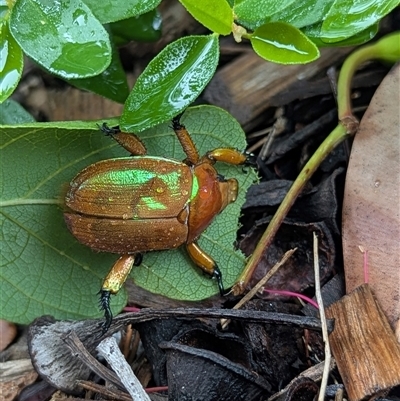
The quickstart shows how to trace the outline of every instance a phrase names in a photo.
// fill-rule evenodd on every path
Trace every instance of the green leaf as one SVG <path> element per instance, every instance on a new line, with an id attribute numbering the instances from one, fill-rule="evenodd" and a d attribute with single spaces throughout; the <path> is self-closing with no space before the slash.
<path id="1" fill-rule="evenodd" d="M 233 16 L 232 9 L 226 0 L 204 0 L 200 1 L 194 0 L 179 0 L 192 16 L 203 25 L 210 30 L 221 35 L 228 35 L 232 32 Z"/>
<path id="2" fill-rule="evenodd" d="M 62 196 L 63 188 L 80 169 L 101 158 L 110 157 L 110 141 L 98 132 L 94 123 L 69 122 L 53 124 L 38 123 L 21 126 L 0 127 L 1 171 L 1 210 L 0 214 L 2 254 L 0 272 L 0 290 L 2 298 L 1 317 L 20 323 L 28 323 L 38 316 L 49 314 L 59 318 L 79 318 L 100 316 L 96 294 L 107 271 L 115 256 L 97 254 L 79 246 L 66 229 L 62 213 Z M 125 304 L 126 296 L 123 291 L 113 302 L 113 306 L 119 309 Z M 83 252 L 78 259 L 75 254 L 80 247 Z"/>
<path id="3" fill-rule="evenodd" d="M 111 61 L 111 47 L 107 32 L 85 4 L 79 0 L 65 0 L 58 2 L 49 2 L 45 0 L 18 0 L 11 12 L 10 23 L 10 30 L 15 39 L 27 55 L 49 71 L 66 79 L 91 77 L 99 74 L 107 68 Z"/>
<path id="4" fill-rule="evenodd" d="M 250 27 L 259 26 L 264 23 L 265 18 L 279 12 L 292 4 L 295 0 L 244 0 L 239 2 L 235 1 L 234 13 L 239 21 L 243 21 L 245 25 Z"/>
<path id="5" fill-rule="evenodd" d="M 59 319 L 93 317 L 102 316 L 98 309 L 97 294 L 103 279 L 118 255 L 92 252 L 89 248 L 79 244 L 68 231 L 63 220 L 63 192 L 65 186 L 83 168 L 99 160 L 115 157 L 128 156 L 126 151 L 99 131 L 94 123 L 65 122 L 48 124 L 40 123 L 15 127 L 1 127 L 0 133 L 2 154 L 2 197 L 1 204 L 2 265 L 0 269 L 0 289 L 2 296 L 1 317 L 21 323 L 27 323 L 36 317 L 45 314 L 50 314 Z M 217 283 L 206 276 L 195 267 L 182 247 L 175 251 L 145 253 L 142 265 L 135 268 L 132 275 L 136 283 L 150 290 L 181 299 L 202 299 L 218 292 Z M 243 267 L 245 259 L 241 253 L 233 250 L 241 204 L 244 202 L 246 190 L 256 177 L 251 170 L 244 174 L 241 167 L 229 167 L 217 162 L 216 167 L 222 175 L 238 178 L 240 187 L 238 200 L 226 208 L 200 238 L 199 244 L 217 260 L 222 271 L 224 283 L 227 287 L 233 284 Z M 202 106 L 187 110 L 182 119 L 192 136 L 201 154 L 215 147 L 226 146 L 245 149 L 245 136 L 240 126 L 226 111 L 210 106 Z M 149 154 L 175 158 L 182 160 L 185 156 L 168 123 L 145 132 L 141 136 L 147 146 Z M 126 302 L 125 290 L 112 299 L 113 310 L 120 310 Z M 116 120 L 108 122 L 110 126 L 117 124 Z"/>
<path id="6" fill-rule="evenodd" d="M 18 83 L 21 77 L 23 68 L 23 54 L 20 47 L 10 33 L 7 22 L 0 25 L 0 34 L 1 38 L 0 49 L 0 103 L 4 101 L 12 94 Z"/>
<path id="7" fill-rule="evenodd" d="M 379 29 L 379 23 L 375 24 L 360 32 L 353 36 L 342 41 L 337 42 L 329 43 L 324 42 L 321 38 L 321 31 L 322 23 L 318 23 L 302 28 L 302 32 L 319 47 L 323 47 L 344 46 L 353 46 L 362 44 L 371 40 L 377 33 Z"/>
<path id="8" fill-rule="evenodd" d="M 125 72 L 122 66 L 117 48 L 113 48 L 111 64 L 107 68 L 107 69 L 100 74 L 94 77 L 81 79 L 72 79 L 68 80 L 69 83 L 79 88 L 88 90 L 119 103 L 124 103 L 129 94 L 129 89 Z"/>
<path id="9" fill-rule="evenodd" d="M 269 61 L 285 64 L 306 63 L 313 61 L 319 57 L 319 51 L 315 44 L 311 41 L 299 30 L 288 24 L 280 22 L 268 23 L 260 27 L 251 35 L 250 40 L 254 50 L 261 57 Z"/>
<path id="10" fill-rule="evenodd" d="M 334 0 L 297 0 L 281 11 L 272 15 L 264 21 L 266 22 L 275 22 L 279 21 L 288 23 L 298 28 L 300 28 L 311 25 L 323 20 L 332 6 Z"/>
<path id="11" fill-rule="evenodd" d="M 161 2 L 161 0 L 145 0 L 147 1 L 139 0 L 122 1 L 108 0 L 84 0 L 84 1 L 99 21 L 104 24 L 126 19 L 143 14 L 156 8 Z"/>
<path id="12" fill-rule="evenodd" d="M 20 124 L 34 122 L 35 120 L 32 115 L 27 112 L 20 104 L 10 99 L 8 99 L 1 104 L 0 105 L 0 124 L 5 125 Z"/>
<path id="13" fill-rule="evenodd" d="M 161 36 L 161 30 L 162 20 L 161 15 L 158 10 L 153 10 L 142 15 L 133 17 L 115 22 L 109 25 L 111 31 L 113 35 L 113 41 L 116 47 L 121 46 L 133 40 L 143 42 L 148 42 L 157 41 Z"/>
<path id="14" fill-rule="evenodd" d="M 355 35 L 380 21 L 383 17 L 400 4 L 398 0 L 336 0 L 328 13 L 322 25 L 321 39 L 326 42 L 338 42 Z"/>
<path id="15" fill-rule="evenodd" d="M 182 38 L 170 44 L 153 59 L 139 77 L 125 104 L 124 110 L 120 120 L 121 128 L 128 132 L 139 132 L 165 121 L 169 120 L 183 110 L 197 98 L 214 74 L 219 58 L 218 38 L 215 34 L 208 36 L 191 36 Z"/>

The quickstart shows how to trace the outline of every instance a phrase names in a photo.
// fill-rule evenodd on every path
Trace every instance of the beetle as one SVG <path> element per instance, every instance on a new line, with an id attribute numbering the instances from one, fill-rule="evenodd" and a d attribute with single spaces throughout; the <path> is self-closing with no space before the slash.
<path id="1" fill-rule="evenodd" d="M 102 334 L 106 333 L 111 324 L 113 316 L 110 307 L 110 295 L 118 292 L 127 278 L 133 266 L 141 263 L 143 252 L 171 249 L 184 245 L 195 265 L 217 280 L 220 293 L 225 294 L 220 270 L 214 259 L 200 248 L 196 241 L 216 216 L 237 198 L 238 182 L 235 178 L 226 179 L 217 172 L 214 166 L 216 161 L 234 165 L 250 164 L 250 155 L 231 148 L 217 148 L 200 157 L 193 140 L 178 116 L 172 120 L 172 127 L 186 155 L 184 161 L 146 155 L 145 145 L 136 135 L 119 131 L 118 127 L 110 128 L 104 123 L 100 129 L 131 153 L 131 157 L 114 158 L 97 162 L 83 169 L 70 183 L 65 199 L 66 210 L 64 216 L 67 227 L 78 241 L 96 251 L 115 253 L 121 255 L 104 280 L 100 292 L 100 304 L 104 312 L 105 320 L 102 326 Z"/>

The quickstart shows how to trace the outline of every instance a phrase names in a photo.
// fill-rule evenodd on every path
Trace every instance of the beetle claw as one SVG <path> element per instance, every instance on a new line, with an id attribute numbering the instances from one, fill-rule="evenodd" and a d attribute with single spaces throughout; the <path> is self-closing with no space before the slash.
<path id="1" fill-rule="evenodd" d="M 107 332 L 110 327 L 112 322 L 113 316 L 110 306 L 110 295 L 111 295 L 110 291 L 106 290 L 100 290 L 100 307 L 104 312 L 105 321 L 101 324 L 102 331 L 101 335 L 103 335 Z"/>
<path id="2" fill-rule="evenodd" d="M 143 259 L 143 257 L 142 253 L 136 253 L 135 255 L 135 259 L 133 264 L 134 266 L 138 266 L 142 263 Z"/>
<path id="3" fill-rule="evenodd" d="M 225 295 L 225 291 L 222 280 L 222 275 L 220 270 L 218 266 L 216 266 L 215 265 L 214 270 L 212 277 L 216 279 L 217 280 L 218 288 L 219 286 L 220 295 L 223 296 Z"/>

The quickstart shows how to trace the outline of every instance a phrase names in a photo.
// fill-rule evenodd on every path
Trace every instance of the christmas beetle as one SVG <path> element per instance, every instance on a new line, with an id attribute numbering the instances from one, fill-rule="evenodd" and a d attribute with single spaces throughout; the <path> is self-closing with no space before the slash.
<path id="1" fill-rule="evenodd" d="M 71 182 L 65 198 L 66 209 L 64 216 L 68 228 L 78 241 L 97 251 L 113 253 L 121 255 L 104 280 L 100 292 L 100 303 L 105 315 L 105 321 L 102 326 L 103 334 L 107 331 L 111 323 L 110 294 L 116 294 L 127 278 L 133 266 L 140 264 L 143 252 L 171 249 L 184 245 L 193 262 L 205 272 L 216 279 L 221 294 L 225 293 L 221 273 L 215 261 L 197 245 L 196 240 L 218 214 L 237 198 L 238 184 L 236 179 L 226 179 L 219 174 L 213 166 L 217 161 L 239 166 L 249 162 L 249 155 L 230 148 L 217 148 L 200 157 L 192 139 L 178 117 L 172 121 L 172 127 L 187 157 L 183 162 L 161 157 L 147 156 L 145 146 L 137 136 L 122 132 L 117 127 L 109 128 L 104 124 L 101 129 L 131 153 L 131 157 L 116 158 L 97 162 L 82 170 Z"/>

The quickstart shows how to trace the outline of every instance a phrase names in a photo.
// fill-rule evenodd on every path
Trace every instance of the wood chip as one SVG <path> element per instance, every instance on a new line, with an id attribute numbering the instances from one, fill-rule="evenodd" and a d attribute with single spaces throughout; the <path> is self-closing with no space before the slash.
<path id="1" fill-rule="evenodd" d="M 369 286 L 364 284 L 325 310 L 327 317 L 335 319 L 335 329 L 329 336 L 331 348 L 348 395 L 350 401 L 356 401 L 365 400 L 374 395 L 400 384 L 400 347 L 386 317 L 375 299 Z"/>

